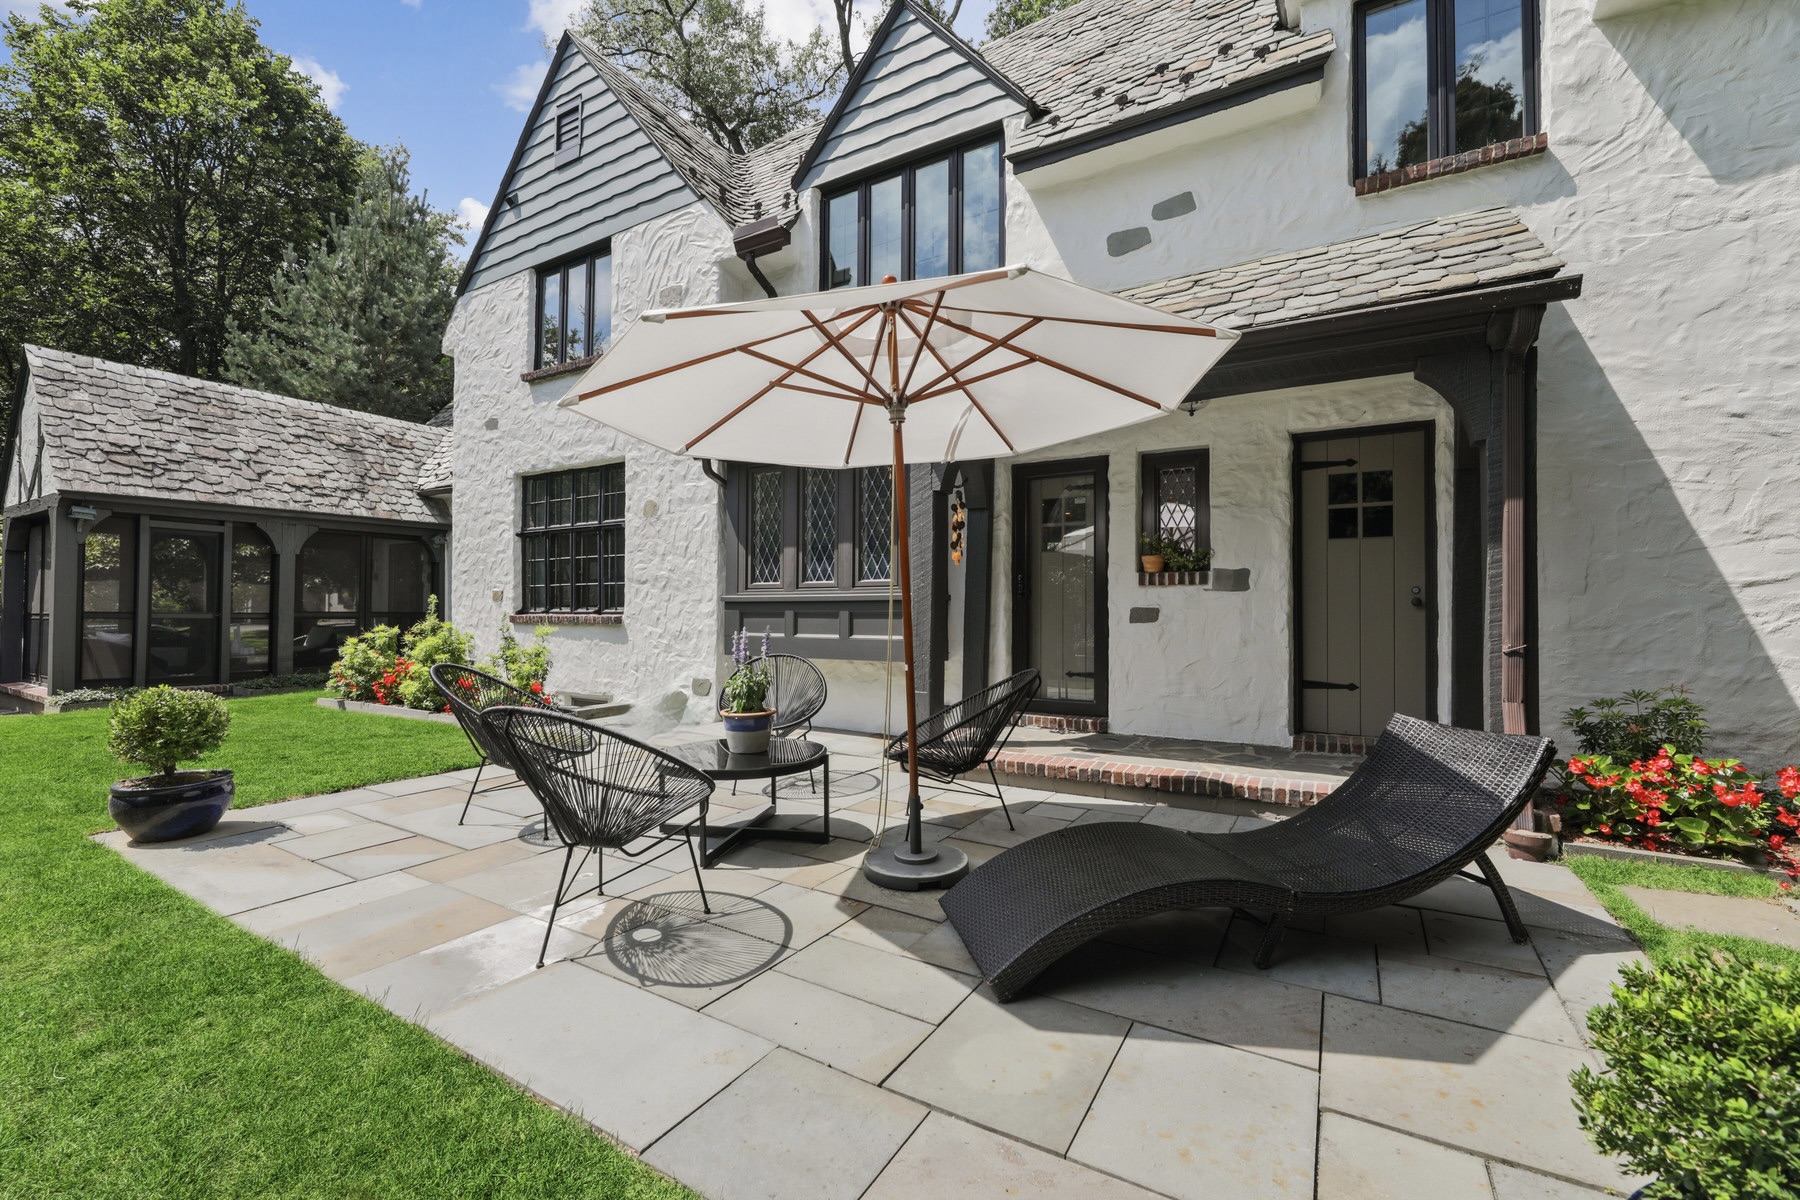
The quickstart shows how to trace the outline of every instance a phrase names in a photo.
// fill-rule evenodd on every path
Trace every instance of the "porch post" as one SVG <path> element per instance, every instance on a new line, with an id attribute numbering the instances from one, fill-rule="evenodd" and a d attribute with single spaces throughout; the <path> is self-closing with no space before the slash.
<path id="1" fill-rule="evenodd" d="M 275 568 L 271 591 L 271 635 L 273 654 L 272 670 L 277 676 L 293 672 L 295 620 L 298 591 L 296 587 L 298 553 L 318 527 L 283 521 L 260 521 L 257 525 L 270 540 L 275 556 Z"/>
<path id="2" fill-rule="evenodd" d="M 1528 656 L 1536 652 L 1530 644 L 1527 619 L 1528 589 L 1535 584 L 1535 556 L 1528 542 L 1530 480 L 1528 368 L 1531 348 L 1537 339 L 1544 310 L 1542 306 L 1514 309 L 1500 329 L 1490 328 L 1490 344 L 1498 337 L 1503 371 L 1501 427 L 1501 712 L 1503 733 L 1528 733 L 1527 688 Z"/>
<path id="3" fill-rule="evenodd" d="M 3 571 L 0 575 L 0 681 L 11 682 L 25 679 L 23 657 L 28 599 L 26 578 L 28 523 L 16 518 L 5 523 L 4 534 L 6 540 L 3 559 Z"/>
<path id="4" fill-rule="evenodd" d="M 68 505 L 59 499 L 52 513 L 46 533 L 46 553 L 49 559 L 50 577 L 46 609 L 48 616 L 45 665 L 46 687 L 51 694 L 76 688 L 79 677 L 80 631 L 78 626 L 80 574 L 78 569 L 87 531 L 68 515 Z"/>

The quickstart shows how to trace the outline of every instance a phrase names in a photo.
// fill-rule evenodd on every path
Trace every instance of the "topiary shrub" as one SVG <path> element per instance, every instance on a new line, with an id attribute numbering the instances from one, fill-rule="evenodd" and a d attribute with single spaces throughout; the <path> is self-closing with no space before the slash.
<path id="1" fill-rule="evenodd" d="M 149 688 L 116 701 L 111 710 L 108 748 L 118 759 L 161 776 L 157 783 L 172 783 L 180 762 L 198 759 L 221 746 L 230 726 L 230 712 L 221 698 L 204 692 L 184 691 L 164 685 Z"/>
<path id="2" fill-rule="evenodd" d="M 1572 1076 L 1580 1122 L 1600 1151 L 1623 1156 L 1633 1171 L 1657 1179 L 1643 1194 L 1656 1200 L 1776 1200 L 1800 1195 L 1800 971 L 1715 953 L 1687 955 L 1654 971 L 1644 966 L 1626 966 L 1612 1001 L 1589 1014 L 1590 1039 L 1607 1063 L 1602 1074 L 1581 1067 Z"/>

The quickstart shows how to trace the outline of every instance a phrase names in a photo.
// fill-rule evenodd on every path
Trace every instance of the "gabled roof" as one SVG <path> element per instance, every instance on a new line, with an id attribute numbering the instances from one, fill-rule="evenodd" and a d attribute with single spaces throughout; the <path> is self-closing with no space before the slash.
<path id="1" fill-rule="evenodd" d="M 333 516 L 445 524 L 446 513 L 417 494 L 423 466 L 451 434 L 446 429 L 28 345 L 24 350 L 30 398 L 36 407 L 49 480 L 64 494 L 171 500 Z"/>
<path id="2" fill-rule="evenodd" d="M 1007 150 L 1017 166 L 1144 123 L 1151 124 L 1232 95 L 1318 68 L 1335 48 L 1329 29 L 1306 33 L 1282 28 L 1277 0 L 1086 0 L 982 47 L 982 57 L 1033 96 L 1050 115 L 1028 124 Z"/>
<path id="3" fill-rule="evenodd" d="M 1013 98 L 1033 117 L 1041 116 L 1044 110 L 1031 96 L 992 62 L 974 49 L 916 0 L 892 0 L 845 83 L 833 107 L 816 128 L 810 144 L 796 163 L 790 179 L 791 186 L 797 190 L 827 143 L 834 129 L 857 94 L 880 55 L 881 49 L 903 14 L 907 14 L 924 25 L 955 50 L 1002 91 Z"/>
<path id="4" fill-rule="evenodd" d="M 1565 266 L 1508 208 L 1494 208 L 1436 218 L 1353 239 L 1181 276 L 1122 290 L 1119 295 L 1183 316 L 1240 329 L 1366 307 L 1427 298 L 1504 283 L 1552 276 Z"/>

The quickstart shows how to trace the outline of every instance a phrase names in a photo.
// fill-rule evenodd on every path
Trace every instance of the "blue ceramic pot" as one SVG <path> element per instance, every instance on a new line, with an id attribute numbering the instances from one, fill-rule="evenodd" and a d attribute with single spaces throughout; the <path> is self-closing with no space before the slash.
<path id="1" fill-rule="evenodd" d="M 164 786 L 141 786 L 144 781 L 134 780 L 115 784 L 110 788 L 109 810 L 113 820 L 136 842 L 158 842 L 196 836 L 213 830 L 231 805 L 234 792 L 233 774 L 228 770 L 180 772 L 175 783 Z"/>
<path id="2" fill-rule="evenodd" d="M 774 715 L 774 709 L 751 713 L 736 713 L 720 711 L 725 727 L 725 739 L 729 753 L 744 755 L 767 754 Z"/>

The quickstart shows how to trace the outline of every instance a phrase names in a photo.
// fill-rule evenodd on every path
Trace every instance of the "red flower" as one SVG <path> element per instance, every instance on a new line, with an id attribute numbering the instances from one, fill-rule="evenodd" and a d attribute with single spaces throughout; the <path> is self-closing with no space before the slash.
<path id="1" fill-rule="evenodd" d="M 1602 823 L 1598 827 L 1599 831 L 1604 834 L 1611 834 L 1612 830 L 1609 824 Z"/>
<path id="2" fill-rule="evenodd" d="M 1778 787 L 1782 795 L 1787 798 L 1794 798 L 1800 795 L 1800 767 L 1790 765 L 1778 772 L 1776 777 Z"/>
<path id="3" fill-rule="evenodd" d="M 1662 819 L 1660 811 L 1656 808 L 1652 806 L 1645 815 L 1645 821 L 1648 826 L 1655 827 L 1660 825 Z"/>
<path id="4" fill-rule="evenodd" d="M 1567 761 L 1567 766 L 1570 773 L 1578 775 L 1585 774 L 1588 768 L 1585 761 L 1577 757 L 1572 757 Z"/>
<path id="5" fill-rule="evenodd" d="M 1768 842 L 1771 849 L 1779 851 L 1785 843 L 1786 839 L 1783 835 L 1773 834 L 1769 836 Z"/>
<path id="6" fill-rule="evenodd" d="M 530 691 L 535 694 L 541 695 L 544 690 L 542 682 L 534 680 L 530 685 Z"/>

